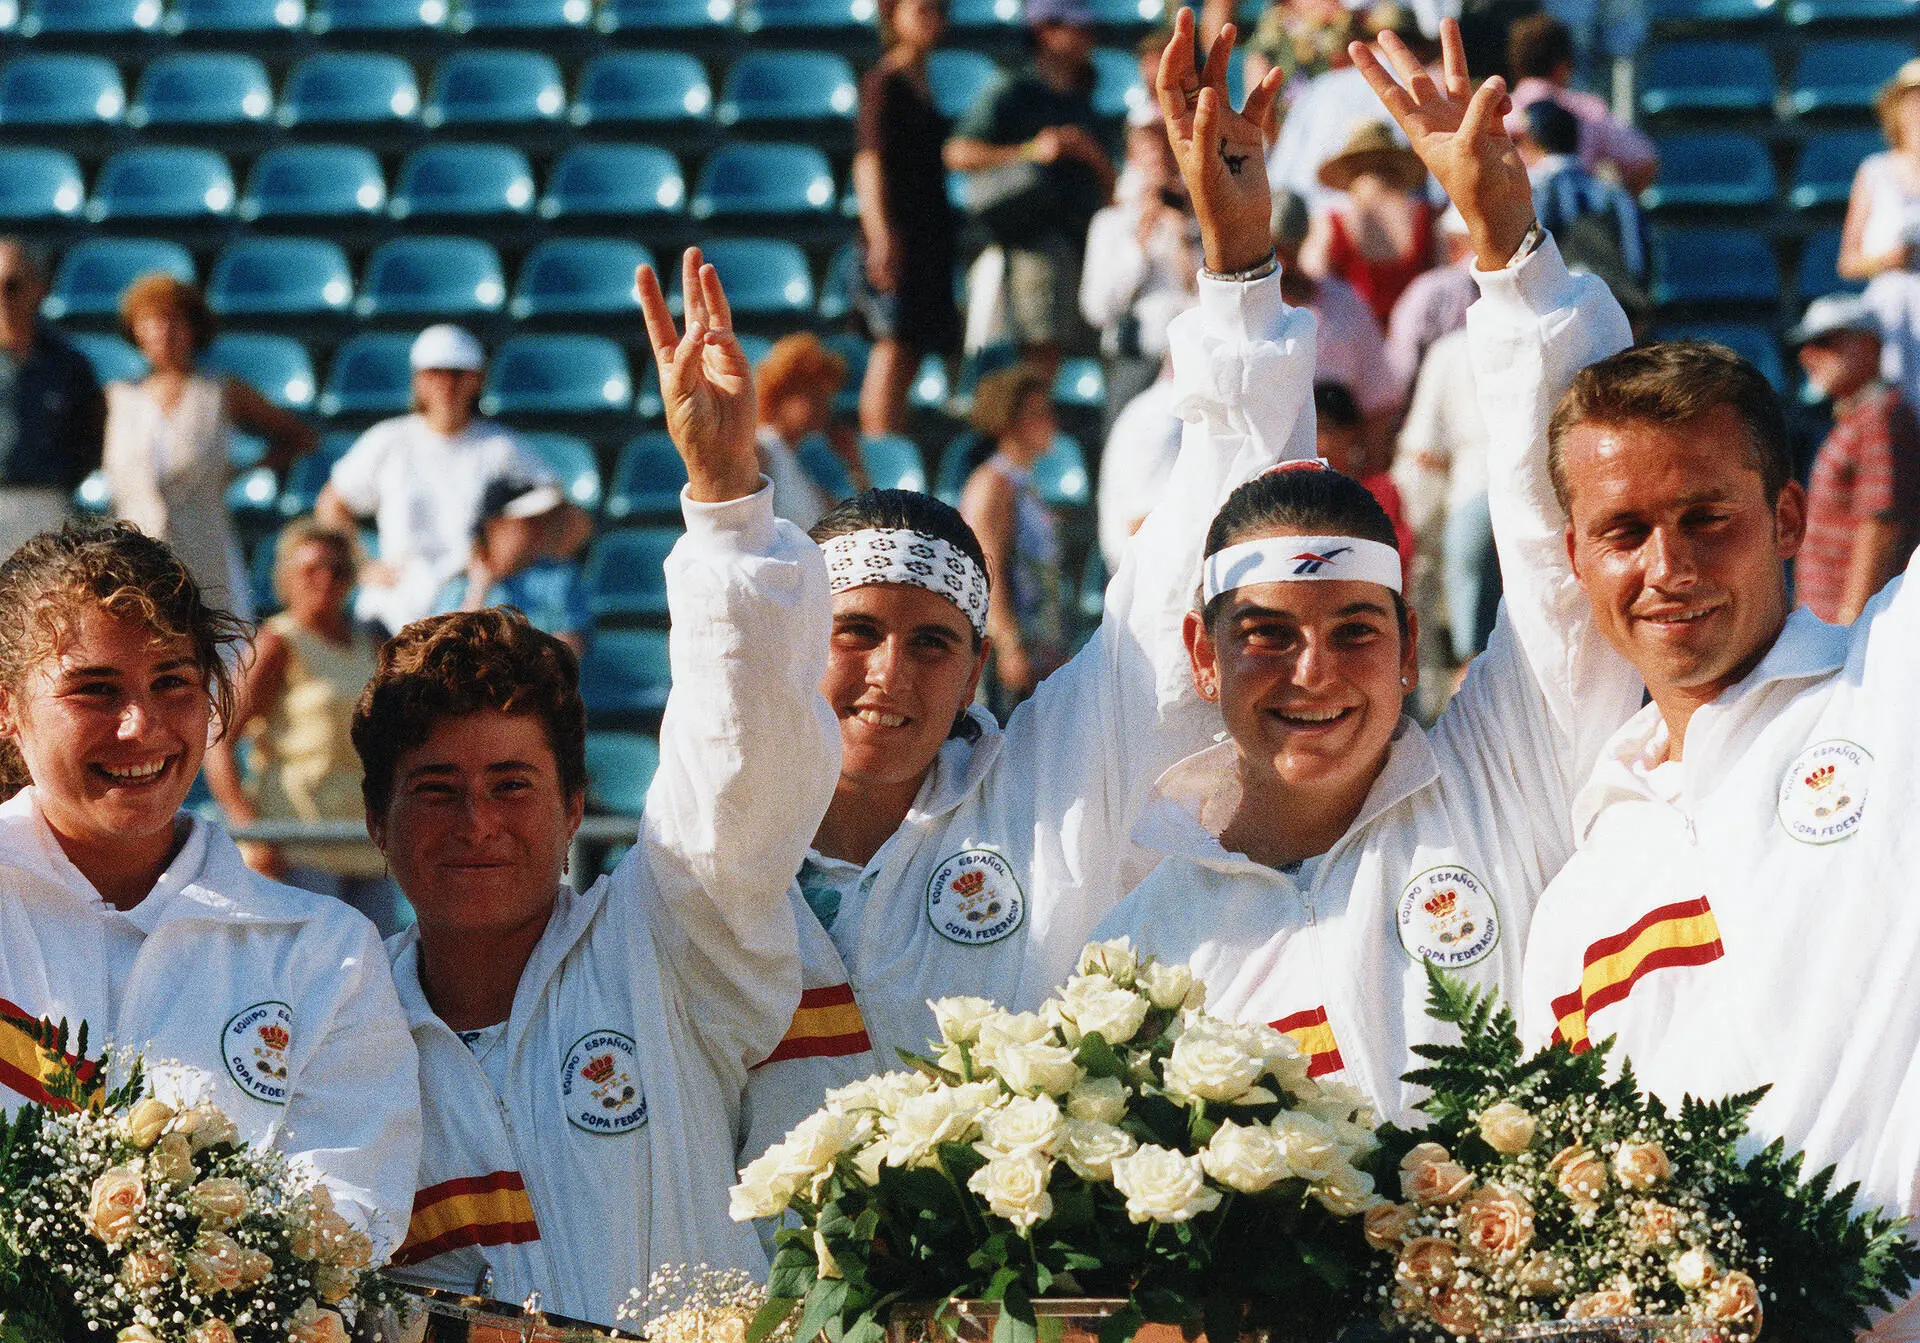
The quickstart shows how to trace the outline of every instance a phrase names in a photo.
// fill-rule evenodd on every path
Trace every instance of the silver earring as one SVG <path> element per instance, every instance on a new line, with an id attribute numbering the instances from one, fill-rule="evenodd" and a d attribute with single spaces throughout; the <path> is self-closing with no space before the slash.
<path id="1" fill-rule="evenodd" d="M 1400 679 L 1400 683 L 1404 689 L 1410 686 L 1409 678 L 1403 675 Z"/>

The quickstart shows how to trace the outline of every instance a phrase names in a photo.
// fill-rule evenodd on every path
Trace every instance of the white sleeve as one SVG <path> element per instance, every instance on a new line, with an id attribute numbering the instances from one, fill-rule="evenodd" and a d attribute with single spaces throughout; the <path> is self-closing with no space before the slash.
<path id="1" fill-rule="evenodd" d="M 1097 331 L 1113 326 L 1129 314 L 1146 280 L 1150 259 L 1139 243 L 1127 210 L 1118 205 L 1101 208 L 1090 221 L 1078 294 L 1079 307 L 1084 320 Z"/>
<path id="2" fill-rule="evenodd" d="M 371 516 L 379 506 L 379 473 L 384 460 L 391 435 L 386 422 L 369 427 L 331 468 L 328 483 L 353 513 L 362 517 Z"/>
<path id="3" fill-rule="evenodd" d="M 687 529 L 666 560 L 672 686 L 661 726 L 659 767 L 646 801 L 640 844 L 613 878 L 658 907 L 648 918 L 663 970 L 681 980 L 683 1000 L 699 1008 L 704 1043 L 715 1058 L 749 1068 L 778 1046 L 798 1003 L 801 986 L 794 917 L 786 894 L 836 786 L 840 765 L 839 726 L 819 691 L 829 645 L 830 607 L 825 564 L 817 547 L 800 530 L 774 516 L 770 483 L 754 495 L 715 505 L 681 498 Z M 637 859 L 643 849 L 649 881 L 639 881 Z"/>

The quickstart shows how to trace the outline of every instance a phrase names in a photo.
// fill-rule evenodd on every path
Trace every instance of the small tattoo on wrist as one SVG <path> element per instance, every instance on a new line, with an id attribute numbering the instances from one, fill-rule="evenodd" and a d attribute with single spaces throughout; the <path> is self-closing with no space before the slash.
<path id="1" fill-rule="evenodd" d="M 1220 157 L 1231 175 L 1237 177 L 1241 174 L 1250 155 L 1245 153 L 1237 154 L 1229 153 L 1228 148 L 1229 143 L 1225 137 L 1220 138 Z"/>

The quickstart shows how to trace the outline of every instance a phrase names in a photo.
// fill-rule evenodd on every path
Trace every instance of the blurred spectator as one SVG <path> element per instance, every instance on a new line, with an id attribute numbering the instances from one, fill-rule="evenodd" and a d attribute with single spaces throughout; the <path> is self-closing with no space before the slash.
<path id="1" fill-rule="evenodd" d="M 961 324 L 953 293 L 957 222 L 948 200 L 942 150 L 951 125 L 934 104 L 927 76 L 927 57 L 945 30 L 945 0 L 884 0 L 878 14 L 885 54 L 861 81 L 852 178 L 860 210 L 861 248 L 854 303 L 874 343 L 859 394 L 860 432 L 871 435 L 901 432 L 905 425 L 907 395 L 922 358 L 927 352 L 954 354 L 960 346 Z"/>
<path id="2" fill-rule="evenodd" d="M 377 665 L 375 642 L 352 626 L 348 608 L 355 577 L 355 538 L 306 517 L 290 522 L 276 538 L 274 587 L 285 609 L 263 622 L 240 678 L 234 722 L 206 752 L 207 783 L 231 826 L 244 827 L 263 821 L 364 821 L 360 766 L 348 733 L 353 710 Z M 248 865 L 270 877 L 344 901 L 368 916 L 387 937 L 411 922 L 411 913 L 395 885 L 387 878 L 381 853 L 363 840 L 344 844 L 240 844 Z M 244 739 L 250 758 L 243 783 L 236 750 Z"/>
<path id="3" fill-rule="evenodd" d="M 568 507 L 560 487 L 505 476 L 488 483 L 480 503 L 467 570 L 447 583 L 436 603 L 436 613 L 504 606 L 520 610 L 535 627 L 564 641 L 577 654 L 584 653 L 591 617 L 577 555 L 591 531 L 591 521 L 578 509 Z"/>
<path id="4" fill-rule="evenodd" d="M 1421 192 L 1426 182 L 1425 168 L 1411 149 L 1395 140 L 1386 122 L 1370 120 L 1355 129 L 1342 149 L 1322 165 L 1317 176 L 1321 185 L 1342 194 L 1325 203 L 1313 215 L 1311 229 L 1301 251 L 1302 264 L 1317 275 L 1337 275 L 1348 281 L 1384 328 L 1395 303 L 1413 279 L 1436 264 L 1441 252 L 1434 227 L 1438 212 Z"/>
<path id="5" fill-rule="evenodd" d="M 0 561 L 32 535 L 58 526 L 70 513 L 72 493 L 101 462 L 106 402 L 89 362 L 37 314 L 48 290 L 45 255 L 19 238 L 0 237 Z"/>
<path id="6" fill-rule="evenodd" d="M 848 362 L 810 333 L 798 332 L 779 338 L 755 371 L 759 414 L 758 435 L 762 470 L 773 484 L 775 513 L 806 531 L 840 499 L 840 489 L 811 475 L 801 449 L 803 441 L 826 432 L 830 424 L 834 400 L 847 380 Z"/>
<path id="7" fill-rule="evenodd" d="M 1396 384 L 1403 389 L 1412 387 L 1427 351 L 1438 338 L 1464 325 L 1467 310 L 1478 297 L 1478 287 L 1472 276 L 1473 250 L 1459 212 L 1450 207 L 1441 213 L 1438 226 L 1446 262 L 1414 278 L 1395 305 L 1385 334 L 1387 357 Z"/>
<path id="8" fill-rule="evenodd" d="M 1316 210 L 1336 199 L 1336 192 L 1322 183 L 1318 174 L 1324 162 L 1340 153 L 1359 126 L 1381 120 L 1383 108 L 1357 68 L 1352 66 L 1343 44 L 1328 53 L 1329 70 L 1311 78 L 1291 101 L 1268 159 L 1268 181 L 1273 190 L 1285 189 L 1301 196 Z M 1396 4 L 1376 4 L 1358 17 L 1358 30 L 1349 36 L 1371 41 L 1384 31 L 1394 31 L 1423 59 L 1429 59 L 1432 47 L 1409 13 Z M 1404 143 L 1397 128 L 1384 122 L 1395 142 Z"/>
<path id="9" fill-rule="evenodd" d="M 1343 384 L 1317 379 L 1314 385 L 1316 453 L 1334 469 L 1358 479 L 1374 497 L 1392 522 L 1401 563 L 1403 591 L 1409 589 L 1414 542 L 1397 486 L 1387 472 L 1370 470 L 1365 457 L 1362 415 L 1352 390 Z"/>
<path id="10" fill-rule="evenodd" d="M 1532 102 L 1520 117 L 1521 126 L 1513 141 L 1532 182 L 1536 215 L 1542 227 L 1551 231 L 1569 267 L 1598 274 L 1617 294 L 1624 284 L 1641 289 L 1648 279 L 1649 255 L 1645 220 L 1637 201 L 1627 191 L 1588 172 L 1574 152 L 1580 128 L 1572 113 L 1551 97 Z"/>
<path id="11" fill-rule="evenodd" d="M 1868 281 L 1864 299 L 1880 320 L 1883 341 L 1882 374 L 1898 386 L 1910 404 L 1920 405 L 1920 57 L 1905 63 L 1879 92 L 1875 105 L 1889 149 L 1867 157 L 1856 171 L 1843 230 L 1838 270 L 1844 278 Z"/>
<path id="12" fill-rule="evenodd" d="M 504 475 L 552 484 L 553 473 L 502 425 L 476 417 L 486 358 L 479 342 L 463 328 L 443 323 L 422 330 L 411 347 L 413 412 L 371 426 L 335 465 L 316 505 L 316 513 L 328 526 L 356 535 L 357 517 L 374 517 L 379 558 L 362 566 L 355 614 L 391 633 L 433 612 L 436 596 L 449 579 L 466 568 L 480 498 L 488 482 Z"/>
<path id="13" fill-rule="evenodd" d="M 1507 129 L 1515 137 L 1524 130 L 1526 109 L 1542 99 L 1552 99 L 1567 109 L 1577 121 L 1577 152 L 1582 166 L 1593 173 L 1610 164 L 1628 190 L 1636 195 L 1653 182 L 1659 165 L 1653 143 L 1642 132 L 1613 118 L 1603 98 L 1570 87 L 1577 63 L 1573 35 L 1566 23 L 1543 12 L 1516 21 L 1508 33 L 1507 60 L 1513 82 Z M 1610 54 L 1629 54 L 1638 42 L 1614 48 Z M 1594 0 L 1570 0 L 1575 5 L 1589 4 Z"/>
<path id="14" fill-rule="evenodd" d="M 1022 71 L 995 84 L 963 119 L 944 149 L 947 168 L 971 174 L 968 187 L 971 211 L 993 240 L 968 277 L 968 346 L 974 349 L 993 343 L 988 333 L 1000 330 L 1025 356 L 1052 371 L 1082 328 L 1075 302 L 1086 230 L 1095 212 L 1109 201 L 1116 176 L 1091 102 L 1093 14 L 1085 0 L 1029 0 L 1026 10 L 1031 61 Z"/>
<path id="15" fill-rule="evenodd" d="M 1057 521 L 1031 479 L 1034 466 L 1052 445 L 1056 427 L 1048 372 L 1035 364 L 1019 364 L 982 378 L 975 391 L 972 420 L 977 431 L 994 445 L 993 455 L 971 473 L 963 492 L 959 511 L 979 538 L 987 559 L 992 600 L 987 631 L 993 642 L 993 664 L 987 698 L 995 713 L 1003 716 L 1065 660 L 1068 650 L 1062 559 Z"/>
<path id="16" fill-rule="evenodd" d="M 1106 438 L 1100 459 L 1097 505 L 1098 543 L 1108 574 L 1117 574 L 1129 541 L 1165 489 L 1179 453 L 1183 423 L 1174 412 L 1176 397 L 1174 380 L 1164 375 L 1123 406 Z"/>
<path id="17" fill-rule="evenodd" d="M 196 365 L 215 335 L 214 319 L 199 289 L 158 271 L 136 280 L 121 297 L 120 314 L 125 330 L 150 365 L 143 381 L 109 383 L 102 464 L 116 515 L 174 548 L 212 604 L 251 621 L 253 614 L 250 583 L 228 512 L 226 493 L 231 474 L 230 440 L 234 425 L 267 440 L 264 464 L 278 473 L 317 444 L 314 432 L 300 419 L 268 402 L 256 389 L 235 379 L 204 376 Z"/>
<path id="18" fill-rule="evenodd" d="M 1879 377 L 1881 349 L 1877 318 L 1861 299 L 1840 294 L 1814 301 L 1791 336 L 1810 385 L 1834 402 L 1833 426 L 1815 458 L 1808 481 L 1806 529 L 1795 572 L 1798 600 L 1824 621 L 1849 625 L 1869 599 L 1903 569 L 1920 535 L 1920 425 L 1912 405 Z"/>
<path id="19" fill-rule="evenodd" d="M 1612 77 L 1614 62 L 1630 58 L 1641 49 L 1648 35 L 1648 18 L 1645 0 L 1547 0 L 1543 7 L 1547 15 L 1565 29 L 1571 48 L 1570 62 L 1562 83 L 1605 91 Z M 1519 67 L 1513 70 L 1515 80 L 1525 77 Z M 1508 55 L 1511 64 L 1511 36 Z"/>
<path id="20" fill-rule="evenodd" d="M 1126 166 L 1120 200 L 1095 214 L 1090 226 L 1079 292 L 1080 313 L 1100 334 L 1101 351 L 1107 370 L 1108 428 L 1123 407 L 1155 380 L 1167 349 L 1167 323 L 1195 302 L 1200 255 L 1197 225 L 1157 106 L 1147 105 L 1129 118 Z"/>
<path id="21" fill-rule="evenodd" d="M 1307 80 L 1348 65 L 1345 46 L 1361 32 L 1354 14 L 1339 0 L 1277 0 L 1265 7 L 1246 41 L 1244 85 L 1253 88 L 1269 69 L 1280 68 L 1289 86 L 1298 89 Z M 1230 3 L 1209 6 L 1230 9 Z"/>

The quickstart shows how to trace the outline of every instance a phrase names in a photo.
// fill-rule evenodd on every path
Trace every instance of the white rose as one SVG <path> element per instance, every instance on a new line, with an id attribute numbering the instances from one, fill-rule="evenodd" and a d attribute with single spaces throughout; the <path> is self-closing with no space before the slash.
<path id="1" fill-rule="evenodd" d="M 1718 1272 L 1718 1266 L 1710 1252 L 1700 1247 L 1692 1247 L 1676 1257 L 1669 1268 L 1677 1284 L 1689 1291 L 1697 1291 L 1706 1287 L 1714 1281 Z"/>
<path id="2" fill-rule="evenodd" d="M 1289 1175 L 1290 1169 L 1272 1129 L 1260 1124 L 1242 1125 L 1229 1121 L 1221 1124 L 1199 1157 L 1205 1173 L 1233 1190 L 1244 1193 L 1258 1193 Z"/>
<path id="3" fill-rule="evenodd" d="M 776 1216 L 786 1211 L 802 1180 L 784 1170 L 788 1157 L 783 1144 L 775 1144 L 739 1172 L 739 1182 L 729 1190 L 729 1213 L 732 1220 L 741 1222 Z"/>
<path id="4" fill-rule="evenodd" d="M 941 1037 L 950 1044 L 970 1044 L 979 1039 L 981 1026 L 988 1019 L 1001 1011 L 996 1004 L 985 998 L 969 996 L 956 996 L 929 1001 Z"/>
<path id="5" fill-rule="evenodd" d="M 1526 1110 L 1510 1101 L 1500 1101 L 1482 1113 L 1479 1123 L 1480 1135 L 1495 1151 L 1507 1155 L 1514 1155 L 1524 1151 L 1531 1145 L 1538 1127 L 1538 1120 Z"/>
<path id="6" fill-rule="evenodd" d="M 224 1112 L 212 1105 L 200 1105 L 186 1111 L 176 1118 L 176 1130 L 189 1135 L 192 1152 L 196 1155 L 210 1148 L 223 1144 L 238 1146 L 241 1141 L 237 1128 Z"/>
<path id="7" fill-rule="evenodd" d="M 1371 1176 L 1350 1165 L 1344 1165 L 1336 1170 L 1331 1176 L 1312 1187 L 1311 1193 L 1327 1210 L 1338 1216 L 1344 1217 L 1357 1215 L 1376 1205 L 1385 1202 L 1376 1193 L 1374 1180 Z"/>
<path id="8" fill-rule="evenodd" d="M 1134 987 L 1158 1009 L 1200 1008 L 1204 1006 L 1206 988 L 1187 964 L 1151 960 L 1137 971 Z M 1198 1001 L 1188 1001 L 1198 990 Z"/>
<path id="9" fill-rule="evenodd" d="M 1164 1147 L 1146 1144 L 1130 1155 L 1112 1161 L 1112 1176 L 1115 1187 L 1126 1197 L 1128 1216 L 1136 1223 L 1150 1222 L 1181 1223 L 1218 1206 L 1222 1194 L 1206 1186 L 1199 1158 Z"/>
<path id="10" fill-rule="evenodd" d="M 1373 1152 L 1379 1145 L 1378 1137 L 1372 1128 L 1341 1120 L 1327 1121 L 1327 1128 L 1334 1141 L 1341 1147 L 1349 1161 L 1356 1162 Z"/>
<path id="11" fill-rule="evenodd" d="M 1064 1124 L 1059 1150 L 1069 1166 L 1083 1180 L 1105 1182 L 1112 1181 L 1112 1162 L 1136 1151 L 1139 1144 L 1132 1134 L 1112 1124 L 1069 1117 Z"/>
<path id="12" fill-rule="evenodd" d="M 1328 1125 L 1309 1114 L 1296 1111 L 1282 1111 L 1271 1123 L 1283 1159 L 1294 1175 L 1313 1184 L 1334 1178 L 1337 1172 L 1349 1164 L 1345 1151 Z"/>
<path id="13" fill-rule="evenodd" d="M 866 1078 L 826 1092 L 824 1097 L 826 1108 L 844 1113 L 871 1112 L 890 1115 L 908 1098 L 926 1093 L 933 1085 L 930 1079 L 921 1073 L 910 1071 L 895 1071 Z"/>
<path id="14" fill-rule="evenodd" d="M 1054 1034 L 1054 1026 L 1038 1013 L 1013 1013 L 997 1010 L 981 1020 L 978 1038 L 973 1050 L 975 1063 L 997 1068 L 1000 1053 L 1008 1047 L 1049 1041 Z"/>
<path id="15" fill-rule="evenodd" d="M 1050 1155 L 1062 1131 L 1063 1117 L 1059 1105 L 1049 1096 L 1042 1095 L 1035 1097 L 1015 1097 L 999 1108 L 988 1112 L 980 1118 L 982 1140 L 975 1148 L 991 1159 L 1037 1152 Z"/>
<path id="16" fill-rule="evenodd" d="M 869 1144 L 852 1155 L 851 1162 L 861 1182 L 869 1187 L 878 1185 L 881 1167 L 884 1163 L 888 1148 L 883 1140 Z"/>
<path id="17" fill-rule="evenodd" d="M 905 1101 L 889 1126 L 886 1135 L 886 1164 L 898 1167 L 910 1167 L 924 1160 L 939 1143 L 962 1141 L 971 1129 L 984 1105 L 956 1095 L 965 1088 L 940 1088 Z"/>
<path id="18" fill-rule="evenodd" d="M 1118 1078 L 1097 1078 L 1087 1077 L 1076 1083 L 1066 1096 L 1066 1113 L 1074 1119 L 1112 1125 L 1119 1122 L 1125 1116 L 1130 1090 Z"/>
<path id="19" fill-rule="evenodd" d="M 1124 935 L 1111 941 L 1089 943 L 1083 948 L 1077 968 L 1078 974 L 1103 976 L 1124 988 L 1132 988 L 1138 969 L 1138 958 L 1131 945 L 1130 938 Z"/>
<path id="20" fill-rule="evenodd" d="M 175 1109 L 152 1097 L 145 1097 L 135 1104 L 124 1121 L 124 1130 L 128 1140 L 135 1147 L 143 1150 L 152 1147 L 159 1139 L 164 1129 L 175 1117 Z"/>
<path id="21" fill-rule="evenodd" d="M 1059 1045 L 1037 1043 L 1006 1045 L 997 1052 L 994 1067 L 1010 1090 L 1026 1095 L 1045 1093 L 1053 1095 L 1066 1094 L 1081 1078 L 1084 1072 L 1075 1062 L 1071 1051 Z"/>
<path id="22" fill-rule="evenodd" d="M 1070 979 L 1059 1000 L 1063 1014 L 1074 1030 L 1067 1038 L 1072 1044 L 1085 1034 L 1098 1033 L 1110 1044 L 1116 1045 L 1131 1040 L 1140 1029 L 1150 1008 L 1148 1000 L 1132 990 L 1121 988 L 1102 976 L 1076 976 Z"/>
<path id="23" fill-rule="evenodd" d="M 1164 1065 L 1163 1084 L 1170 1095 L 1182 1101 L 1214 1101 L 1231 1103 L 1246 1100 L 1265 1070 L 1263 1059 L 1247 1051 L 1241 1041 L 1210 1023 L 1195 1023 L 1179 1037 Z"/>
<path id="24" fill-rule="evenodd" d="M 986 1199 L 990 1211 L 1007 1220 L 1023 1232 L 1052 1214 L 1053 1206 L 1048 1186 L 1053 1164 L 1047 1157 L 1032 1151 L 1019 1154 L 995 1157 L 969 1177 L 968 1187 Z"/>
<path id="25" fill-rule="evenodd" d="M 1378 1127 L 1378 1116 L 1368 1095 L 1357 1087 L 1345 1082 L 1336 1080 L 1317 1083 L 1317 1095 L 1303 1101 L 1300 1107 L 1316 1117 L 1330 1123 L 1351 1123 L 1370 1130 Z"/>
<path id="26" fill-rule="evenodd" d="M 835 1158 L 854 1142 L 862 1121 L 853 1116 L 823 1109 L 810 1116 L 790 1131 L 780 1146 L 785 1152 L 784 1172 L 803 1182 L 831 1166 Z"/>

